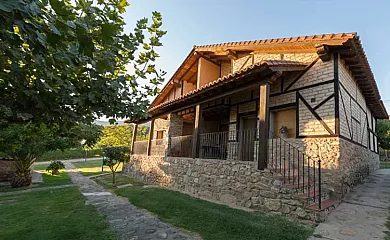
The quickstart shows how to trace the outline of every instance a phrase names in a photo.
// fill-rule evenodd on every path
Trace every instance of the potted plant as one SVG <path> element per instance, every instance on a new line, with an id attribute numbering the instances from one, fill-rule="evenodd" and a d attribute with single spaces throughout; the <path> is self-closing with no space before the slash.
<path id="1" fill-rule="evenodd" d="M 51 174 L 54 175 L 59 175 L 59 171 L 60 169 L 64 169 L 65 168 L 64 164 L 60 161 L 52 161 L 48 166 L 46 169 L 46 171 L 50 172 L 51 170 Z"/>
<path id="2" fill-rule="evenodd" d="M 283 138 L 287 138 L 288 133 L 288 129 L 287 126 L 283 126 L 279 129 L 280 137 Z"/>

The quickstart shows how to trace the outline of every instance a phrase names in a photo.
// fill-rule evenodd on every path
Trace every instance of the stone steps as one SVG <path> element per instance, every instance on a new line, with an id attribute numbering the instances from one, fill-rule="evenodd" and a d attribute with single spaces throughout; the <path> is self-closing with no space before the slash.
<path id="1" fill-rule="evenodd" d="M 307 180 L 307 176 L 305 176 L 305 181 L 302 181 L 302 177 L 300 174 L 299 178 L 294 172 L 294 176 L 290 175 L 291 176 L 286 175 L 286 176 L 277 173 L 274 175 L 277 180 L 282 182 L 279 187 L 283 192 L 287 192 L 293 194 L 293 198 L 302 203 L 303 208 L 308 214 L 313 221 L 320 222 L 325 221 L 327 215 L 338 205 L 338 201 L 330 198 L 330 191 L 326 188 L 321 188 L 321 208 L 319 208 L 318 203 L 318 194 L 319 196 L 318 186 L 313 183 L 312 179 L 314 178 L 310 177 L 310 181 Z"/>

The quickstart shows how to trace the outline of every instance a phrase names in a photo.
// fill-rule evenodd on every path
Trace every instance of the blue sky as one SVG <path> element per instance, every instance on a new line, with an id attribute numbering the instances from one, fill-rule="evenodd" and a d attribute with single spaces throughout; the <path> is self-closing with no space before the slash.
<path id="1" fill-rule="evenodd" d="M 390 61 L 390 21 L 389 17 L 390 1 L 380 1 L 314 0 L 267 1 L 245 0 L 205 0 L 191 1 L 169 0 L 133 0 L 125 15 L 127 26 L 126 30 L 131 32 L 137 19 L 144 17 L 150 17 L 152 11 L 158 11 L 162 13 L 163 19 L 163 28 L 169 32 L 162 40 L 164 47 L 158 50 L 162 58 L 158 61 L 158 67 L 167 71 L 166 80 L 168 80 L 190 51 L 193 45 L 198 45 L 231 41 L 253 40 L 260 39 L 286 37 L 327 33 L 352 32 L 358 32 L 378 85 L 383 100 L 389 100 L 385 103 L 390 113 Z"/>

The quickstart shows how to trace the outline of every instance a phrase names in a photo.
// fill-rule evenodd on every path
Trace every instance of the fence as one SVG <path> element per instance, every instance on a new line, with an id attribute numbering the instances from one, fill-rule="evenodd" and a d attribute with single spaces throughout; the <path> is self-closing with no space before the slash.
<path id="1" fill-rule="evenodd" d="M 193 136 L 194 135 L 186 135 L 188 136 L 184 136 L 170 137 L 168 144 L 167 156 L 176 157 L 192 157 Z"/>
<path id="2" fill-rule="evenodd" d="M 133 150 L 133 154 L 140 155 L 145 155 L 147 154 L 148 140 L 143 140 L 145 141 L 135 141 L 134 143 Z"/>

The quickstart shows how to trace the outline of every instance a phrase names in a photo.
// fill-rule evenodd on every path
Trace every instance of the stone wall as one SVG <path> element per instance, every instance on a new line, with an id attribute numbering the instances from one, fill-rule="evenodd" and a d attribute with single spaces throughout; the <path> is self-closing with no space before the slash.
<path id="1" fill-rule="evenodd" d="M 342 172 L 343 191 L 344 194 L 348 192 L 354 185 L 358 184 L 370 173 L 378 169 L 379 169 L 379 154 L 376 153 L 365 147 L 360 146 L 343 139 L 340 139 L 340 156 L 339 167 L 341 174 Z"/>
<path id="2" fill-rule="evenodd" d="M 9 181 L 10 179 L 10 175 L 16 171 L 16 169 L 13 161 L 4 160 L 0 160 L 0 182 L 5 181 Z"/>
<path id="3" fill-rule="evenodd" d="M 304 203 L 293 198 L 293 194 L 279 188 L 280 181 L 273 178 L 273 174 L 268 171 L 260 171 L 256 169 L 255 162 L 250 162 L 219 160 L 212 160 L 202 159 L 162 157 L 132 156 L 130 162 L 123 167 L 123 172 L 128 175 L 135 178 L 139 181 L 171 188 L 194 196 L 222 202 L 234 206 L 242 207 L 271 212 L 277 212 L 297 218 L 311 219 L 314 217 L 304 210 Z"/>

